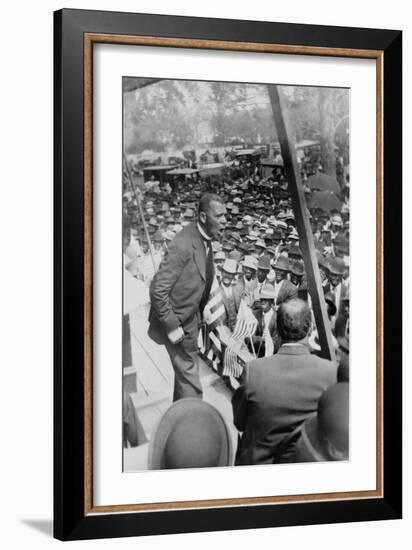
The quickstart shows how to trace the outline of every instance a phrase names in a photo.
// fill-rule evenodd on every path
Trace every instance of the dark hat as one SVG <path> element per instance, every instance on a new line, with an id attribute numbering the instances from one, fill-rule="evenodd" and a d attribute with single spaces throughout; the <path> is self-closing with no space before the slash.
<path id="1" fill-rule="evenodd" d="M 291 262 L 290 270 L 292 274 L 299 276 L 303 276 L 303 275 L 305 271 L 303 263 L 300 261 L 296 261 L 292 263 Z"/>
<path id="2" fill-rule="evenodd" d="M 222 248 L 223 250 L 228 252 L 232 251 L 234 247 L 233 246 L 232 244 L 226 241 L 227 242 L 222 243 Z"/>
<path id="3" fill-rule="evenodd" d="M 337 235 L 333 242 L 333 243 L 335 250 L 339 250 L 344 254 L 348 255 L 349 253 L 349 240 L 343 236 L 341 235 Z"/>
<path id="4" fill-rule="evenodd" d="M 331 273 L 335 275 L 343 275 L 345 272 L 346 267 L 344 261 L 340 258 L 331 257 L 328 262 L 327 266 L 330 272 Z"/>
<path id="5" fill-rule="evenodd" d="M 155 232 L 153 236 L 153 241 L 156 242 L 162 242 L 164 241 L 164 237 L 161 231 L 160 232 L 159 230 Z"/>
<path id="6" fill-rule="evenodd" d="M 249 246 L 246 244 L 242 242 L 237 245 L 238 250 L 239 250 L 245 254 L 249 251 Z"/>
<path id="7" fill-rule="evenodd" d="M 328 268 L 328 264 L 326 258 L 325 258 L 320 250 L 316 249 L 316 254 L 319 266 L 324 268 Z"/>
<path id="8" fill-rule="evenodd" d="M 294 245 L 291 245 L 288 250 L 288 256 L 290 257 L 292 256 L 302 258 L 302 254 L 301 250 L 298 246 Z"/>
<path id="9" fill-rule="evenodd" d="M 164 414 L 150 440 L 148 461 L 150 470 L 187 468 L 218 467 L 231 465 L 233 460 L 233 453 L 229 430 L 222 416 L 212 405 L 196 398 L 185 398 L 174 402 Z"/>
<path id="10" fill-rule="evenodd" d="M 258 263 L 257 268 L 261 270 L 265 270 L 270 271 L 270 259 L 268 256 L 264 255 L 258 259 Z"/>
<path id="11" fill-rule="evenodd" d="M 240 236 L 237 232 L 233 232 L 231 236 L 231 238 L 237 242 L 237 243 L 241 243 L 242 241 L 241 237 Z"/>
<path id="12" fill-rule="evenodd" d="M 288 271 L 290 271 L 290 266 L 288 258 L 282 255 L 272 264 L 275 270 Z"/>

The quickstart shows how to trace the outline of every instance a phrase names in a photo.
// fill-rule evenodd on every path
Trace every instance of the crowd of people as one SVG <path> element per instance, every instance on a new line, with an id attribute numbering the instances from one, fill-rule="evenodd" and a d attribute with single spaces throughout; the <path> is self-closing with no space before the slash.
<path id="1" fill-rule="evenodd" d="M 245 343 L 254 359 L 244 369 L 233 397 L 234 423 L 241 434 L 235 460 L 236 465 L 310 460 L 335 460 L 347 457 L 349 354 L 349 189 L 345 185 L 339 198 L 341 206 L 329 209 L 311 208 L 306 212 L 310 221 L 337 362 L 323 359 L 314 317 L 291 199 L 284 174 L 280 171 L 265 179 L 255 170 L 242 171 L 242 166 L 235 166 L 232 170 L 213 178 L 188 178 L 139 188 L 138 198 L 129 186 L 124 189 L 124 234 L 125 268 L 149 287 L 151 302 L 149 335 L 155 341 L 166 346 L 175 374 L 174 401 L 203 397 L 197 364 L 199 355 L 199 331 L 205 321 L 203 313 L 214 288 L 218 288 L 224 312 L 219 319 L 232 333 L 235 329 L 241 304 L 246 304 L 256 320 L 254 332 Z M 308 197 L 313 190 L 306 189 Z"/>

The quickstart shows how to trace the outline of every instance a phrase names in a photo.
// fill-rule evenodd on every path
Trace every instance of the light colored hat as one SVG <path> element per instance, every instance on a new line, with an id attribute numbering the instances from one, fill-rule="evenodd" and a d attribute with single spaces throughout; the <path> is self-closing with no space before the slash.
<path id="1" fill-rule="evenodd" d="M 188 208 L 187 208 L 183 214 L 184 219 L 185 218 L 192 219 L 194 215 L 194 211 L 192 209 Z"/>
<path id="2" fill-rule="evenodd" d="M 224 261 L 226 260 L 226 256 L 224 252 L 223 251 L 219 251 L 214 254 L 214 261 Z"/>
<path id="3" fill-rule="evenodd" d="M 169 241 L 172 241 L 175 235 L 175 232 L 173 231 L 167 230 L 164 234 L 165 239 Z"/>
<path id="4" fill-rule="evenodd" d="M 222 267 L 222 271 L 224 271 L 230 274 L 235 275 L 237 272 L 237 264 L 236 260 L 232 259 L 226 259 Z"/>
<path id="5" fill-rule="evenodd" d="M 220 413 L 211 405 L 200 399 L 194 398 L 185 398 L 174 402 L 164 414 L 152 436 L 149 444 L 148 463 L 150 470 L 190 468 L 215 467 L 230 466 L 233 461 L 233 453 L 230 435 L 227 425 Z"/>
<path id="6" fill-rule="evenodd" d="M 256 257 L 250 255 L 246 255 L 244 258 L 242 263 L 243 267 L 246 267 L 250 269 L 257 270 L 257 268 L 258 262 Z"/>
<path id="7" fill-rule="evenodd" d="M 263 286 L 259 294 L 259 299 L 275 300 L 276 296 L 274 287 L 270 284 L 268 284 Z"/>
<path id="8" fill-rule="evenodd" d="M 289 239 L 297 241 L 299 240 L 299 236 L 296 230 L 294 229 L 293 229 L 288 236 Z"/>
<path id="9" fill-rule="evenodd" d="M 340 214 L 334 214 L 331 219 L 332 224 L 336 226 L 342 226 L 343 224 L 342 218 Z"/>
<path id="10" fill-rule="evenodd" d="M 214 253 L 222 251 L 222 246 L 220 242 L 218 241 L 212 241 L 212 249 Z"/>
<path id="11" fill-rule="evenodd" d="M 259 239 L 255 242 L 255 246 L 258 247 L 265 249 L 266 249 L 266 245 L 263 240 Z"/>
<path id="12" fill-rule="evenodd" d="M 228 254 L 228 258 L 231 259 L 236 260 L 234 261 L 239 262 L 242 256 L 242 254 L 237 250 L 233 250 Z M 237 268 L 237 272 L 239 272 L 240 267 L 238 264 Z"/>

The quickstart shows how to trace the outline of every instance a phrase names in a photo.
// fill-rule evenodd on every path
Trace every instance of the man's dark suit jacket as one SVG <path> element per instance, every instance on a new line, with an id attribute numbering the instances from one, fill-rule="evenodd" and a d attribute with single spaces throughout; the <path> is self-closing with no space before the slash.
<path id="1" fill-rule="evenodd" d="M 293 452 L 293 446 L 282 447 L 289 435 L 293 432 L 311 415 L 317 411 L 318 401 L 324 391 L 337 380 L 337 368 L 332 362 L 310 354 L 308 348 L 302 345 L 282 345 L 277 354 L 270 357 L 255 360 L 248 364 L 242 384 L 236 391 L 233 397 L 234 424 L 239 431 L 243 432 L 236 458 L 236 465 L 256 464 L 281 462 Z"/>
<path id="2" fill-rule="evenodd" d="M 149 316 L 149 336 L 156 342 L 160 344 L 167 342 L 167 335 L 181 325 L 185 334 L 183 346 L 187 351 L 195 351 L 197 347 L 198 328 L 200 319 L 199 306 L 205 288 L 206 276 L 206 250 L 205 245 L 195 222 L 187 225 L 178 233 L 169 245 L 168 251 L 152 281 L 150 288 L 151 308 Z"/>

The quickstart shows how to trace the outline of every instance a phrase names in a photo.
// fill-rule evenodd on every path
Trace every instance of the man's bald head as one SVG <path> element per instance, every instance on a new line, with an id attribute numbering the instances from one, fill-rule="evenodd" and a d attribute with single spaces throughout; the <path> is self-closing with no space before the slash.
<path id="1" fill-rule="evenodd" d="M 307 336 L 311 326 L 311 311 L 307 303 L 300 299 L 293 299 L 282 303 L 279 308 L 277 320 L 278 330 L 279 334 L 284 342 L 290 342 L 302 340 Z"/>

